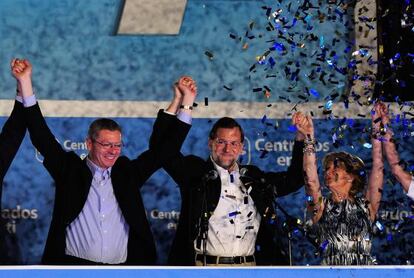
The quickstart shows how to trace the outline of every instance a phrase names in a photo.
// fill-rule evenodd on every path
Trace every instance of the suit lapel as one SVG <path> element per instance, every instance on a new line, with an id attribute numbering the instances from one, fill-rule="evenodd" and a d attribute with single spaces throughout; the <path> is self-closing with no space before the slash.
<path id="1" fill-rule="evenodd" d="M 219 175 L 216 179 L 209 180 L 207 183 L 207 192 L 208 208 L 211 213 L 214 211 L 218 204 L 219 198 L 220 200 L 221 188 L 221 180 Z M 209 157 L 206 162 L 207 164 L 207 173 L 212 170 L 216 170 L 213 163 Z"/>

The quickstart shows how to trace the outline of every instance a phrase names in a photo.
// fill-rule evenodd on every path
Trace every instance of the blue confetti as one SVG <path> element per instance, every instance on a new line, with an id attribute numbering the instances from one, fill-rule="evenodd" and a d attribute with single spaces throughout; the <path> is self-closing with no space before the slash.
<path id="1" fill-rule="evenodd" d="M 331 110 L 332 108 L 333 102 L 334 101 L 330 100 L 326 102 L 324 106 L 324 109 L 327 110 Z"/>
<path id="2" fill-rule="evenodd" d="M 324 48 L 325 47 L 324 44 L 324 36 L 321 36 L 319 42 L 319 44 L 320 48 Z"/>
<path id="3" fill-rule="evenodd" d="M 378 221 L 376 221 L 375 224 L 380 231 L 383 231 L 384 229 L 383 225 Z"/>
<path id="4" fill-rule="evenodd" d="M 398 114 L 395 118 L 396 123 L 399 123 L 400 121 L 400 114 Z"/>
<path id="5" fill-rule="evenodd" d="M 344 101 L 345 108 L 348 109 L 349 107 L 349 101 L 350 100 L 346 99 Z"/>
<path id="6" fill-rule="evenodd" d="M 351 49 L 351 46 L 349 46 L 344 49 L 344 53 L 348 53 Z"/>
<path id="7" fill-rule="evenodd" d="M 348 126 L 353 127 L 355 122 L 355 120 L 353 119 L 347 119 L 346 122 Z"/>
<path id="8" fill-rule="evenodd" d="M 404 220 L 399 220 L 399 222 L 395 225 L 394 230 L 398 230 L 400 227 L 404 222 Z"/>
<path id="9" fill-rule="evenodd" d="M 341 17 L 343 17 L 344 14 L 345 13 L 338 8 L 335 8 L 335 13 L 339 15 Z"/>
<path id="10" fill-rule="evenodd" d="M 367 49 L 362 48 L 362 49 L 359 50 L 359 54 L 363 57 L 367 56 L 369 54 L 369 50 Z"/>
<path id="11" fill-rule="evenodd" d="M 275 50 L 276 50 L 280 53 L 279 54 L 283 55 L 286 54 L 287 51 L 285 46 L 283 44 L 275 42 L 273 46 Z"/>
<path id="12" fill-rule="evenodd" d="M 294 27 L 296 24 L 297 20 L 295 17 L 292 22 L 292 25 L 288 26 L 285 26 L 285 28 L 289 28 L 287 29 Z"/>
<path id="13" fill-rule="evenodd" d="M 335 132 L 332 136 L 332 141 L 334 144 L 337 140 L 337 137 Z"/>
<path id="14" fill-rule="evenodd" d="M 371 149 L 372 148 L 372 144 L 368 143 L 364 143 L 363 146 L 364 148 Z"/>
<path id="15" fill-rule="evenodd" d="M 330 241 L 326 240 L 320 245 L 320 248 L 323 252 L 325 250 L 329 242 Z"/>
<path id="16" fill-rule="evenodd" d="M 312 95 L 316 97 L 319 97 L 320 94 L 314 89 L 311 89 L 309 90 Z"/>
<path id="17" fill-rule="evenodd" d="M 272 69 L 274 67 L 275 63 L 274 59 L 272 58 L 274 57 L 270 57 L 269 59 L 269 63 Z"/>
<path id="18" fill-rule="evenodd" d="M 294 125 L 290 125 L 288 128 L 289 131 L 292 132 L 296 132 L 297 130 L 296 126 Z"/>
<path id="19" fill-rule="evenodd" d="M 332 66 L 334 64 L 332 60 L 331 59 L 327 59 L 327 61 L 328 65 Z"/>

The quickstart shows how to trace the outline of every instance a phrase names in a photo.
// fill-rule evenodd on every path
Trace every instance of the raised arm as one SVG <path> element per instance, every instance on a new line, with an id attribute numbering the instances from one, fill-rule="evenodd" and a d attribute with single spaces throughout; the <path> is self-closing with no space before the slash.
<path id="1" fill-rule="evenodd" d="M 24 59 L 16 59 L 16 58 L 11 61 L 11 69 L 12 75 L 16 78 L 17 82 L 17 87 L 18 95 L 19 95 L 24 98 L 26 97 L 30 97 L 33 95 L 33 91 L 31 79 L 32 73 L 32 66 L 28 60 Z"/>
<path id="2" fill-rule="evenodd" d="M 63 172 L 63 160 L 65 152 L 48 127 L 34 96 L 32 85 L 32 64 L 27 60 L 21 60 L 21 62 L 13 68 L 15 72 L 13 73 L 20 84 L 22 96 L 23 99 L 25 119 L 32 143 L 36 148 L 44 157 L 44 165 L 53 177 L 55 178 Z"/>
<path id="3" fill-rule="evenodd" d="M 284 196 L 294 192 L 301 188 L 304 184 L 303 165 L 303 149 L 304 143 L 303 143 L 305 136 L 301 132 L 297 130 L 293 147 L 292 152 L 290 164 L 287 171 L 277 172 L 266 172 L 264 173 L 267 184 L 273 187 L 274 194 L 278 197 Z M 259 176 L 259 174 L 256 175 Z"/>
<path id="4" fill-rule="evenodd" d="M 169 163 L 178 154 L 191 126 L 191 116 L 192 108 L 197 92 L 196 82 L 191 77 L 183 76 L 174 85 L 174 93 L 173 98 L 167 109 L 158 113 L 158 116 L 154 124 L 152 133 L 150 139 L 149 150 L 141 154 L 134 161 L 138 170 L 141 178 L 145 180 L 151 176 L 153 172 Z"/>
<path id="5" fill-rule="evenodd" d="M 20 84 L 21 88 L 21 94 L 23 99 L 23 103 L 25 107 L 25 116 L 32 142 L 42 155 L 46 157 L 50 153 L 56 151 L 56 149 L 61 149 L 60 144 L 56 141 L 54 136 L 49 129 L 45 121 L 34 96 L 32 84 L 32 64 L 27 60 L 25 59 L 20 61 L 19 65 L 13 66 L 13 73 Z"/>
<path id="6" fill-rule="evenodd" d="M 307 204 L 308 211 L 312 214 L 312 219 L 313 223 L 317 223 L 321 217 L 324 208 L 324 204 L 322 199 L 321 188 L 318 175 L 317 168 L 317 164 L 315 144 L 314 130 L 312 118 L 309 116 L 305 116 L 300 112 L 293 115 L 293 122 L 296 126 L 299 131 L 306 137 L 304 142 L 303 157 L 303 169 L 305 177 L 305 190 L 308 197 Z"/>
<path id="7" fill-rule="evenodd" d="M 384 167 L 382 150 L 381 137 L 380 133 L 383 128 L 381 121 L 381 103 L 376 103 L 371 113 L 372 119 L 372 135 L 371 139 L 372 149 L 372 158 L 373 162 L 371 171 L 369 175 L 368 182 L 368 188 L 366 194 L 366 198 L 369 202 L 370 217 L 372 221 L 375 219 L 380 203 L 381 198 L 382 194 L 383 182 L 383 176 L 384 178 L 383 169 Z"/>
<path id="8" fill-rule="evenodd" d="M 12 112 L 10 116 L 5 123 L 0 134 L 0 180 L 1 182 L 8 169 L 20 146 L 25 134 L 26 128 L 26 124 L 24 119 L 23 106 L 19 101 L 16 101 L 13 108 Z M 17 82 L 17 96 L 21 96 L 21 86 L 16 76 L 18 73 L 21 61 L 17 59 L 13 59 L 11 63 L 11 71 L 12 75 L 16 78 Z"/>
<path id="9" fill-rule="evenodd" d="M 196 83 L 190 76 L 182 76 L 174 85 L 174 97 L 166 111 L 168 114 L 173 115 L 177 114 L 177 119 L 175 119 L 175 124 L 170 125 L 170 128 L 163 134 L 159 136 L 160 144 L 163 153 L 166 152 L 170 154 L 169 157 L 164 157 L 169 159 L 174 154 L 179 152 L 188 132 L 183 131 L 176 127 L 184 126 L 184 129 L 190 125 L 192 120 L 192 114 L 193 106 L 197 93 L 197 88 Z"/>
<path id="10" fill-rule="evenodd" d="M 395 139 L 393 137 L 393 133 L 391 128 L 388 110 L 385 104 L 382 102 L 379 108 L 381 113 L 381 117 L 382 123 L 384 127 L 384 133 L 383 138 L 384 137 L 383 143 L 385 155 L 390 166 L 392 173 L 394 176 L 402 186 L 405 192 L 408 192 L 410 185 L 412 181 L 412 176 L 406 171 L 404 169 L 400 163 L 399 155 L 397 151 Z"/>

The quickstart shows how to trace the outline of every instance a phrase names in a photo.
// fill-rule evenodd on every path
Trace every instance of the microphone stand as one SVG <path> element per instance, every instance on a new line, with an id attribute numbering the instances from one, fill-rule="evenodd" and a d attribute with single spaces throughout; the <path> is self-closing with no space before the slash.
<path id="1" fill-rule="evenodd" d="M 203 266 L 206 266 L 206 246 L 207 242 L 208 226 L 208 218 L 207 197 L 207 179 L 203 177 L 202 182 L 202 200 L 201 213 L 200 226 L 200 230 L 201 238 L 203 246 L 202 245 L 203 259 Z"/>
<path id="2" fill-rule="evenodd" d="M 293 219 L 296 220 L 296 219 L 289 215 L 276 201 L 276 195 L 274 192 L 273 197 L 273 198 L 268 201 L 273 202 L 274 206 L 274 209 L 279 208 L 285 216 L 287 220 L 288 224 L 288 231 L 287 236 L 288 234 L 288 239 L 289 265 L 292 266 L 292 246 L 291 242 L 292 238 L 291 229 L 289 228 L 290 224 L 290 223 L 294 223 Z M 242 168 L 240 171 L 241 177 L 252 181 L 262 185 L 266 188 L 270 188 L 272 186 L 263 179 L 260 179 L 249 176 L 245 173 L 249 171 L 245 168 Z"/>
<path id="3" fill-rule="evenodd" d="M 202 199 L 201 212 L 200 227 L 200 231 L 199 236 L 201 236 L 202 243 L 203 259 L 203 266 L 206 266 L 207 245 L 208 227 L 209 220 L 208 217 L 208 209 L 207 198 L 208 188 L 207 184 L 209 180 L 213 180 L 217 178 L 217 174 L 214 169 L 213 172 L 211 171 L 204 176 L 201 181 Z"/>
<path id="4" fill-rule="evenodd" d="M 273 201 L 275 208 L 279 209 L 284 215 L 286 219 L 287 233 L 288 237 L 289 259 L 290 266 L 292 266 L 292 236 L 292 232 L 295 228 L 296 229 L 302 232 L 302 233 L 311 244 L 317 249 L 319 249 L 319 245 L 317 244 L 313 238 L 311 238 L 305 230 L 299 218 L 296 218 L 292 216 L 278 203 L 277 202 L 275 197 Z"/>
<path id="5" fill-rule="evenodd" d="M 292 230 L 295 228 L 299 228 L 297 223 L 297 219 L 293 217 L 289 214 L 287 212 L 279 203 L 278 204 L 276 200 L 275 197 L 273 202 L 276 209 L 277 207 L 284 215 L 286 219 L 287 232 L 288 240 L 288 247 L 289 261 L 289 265 L 291 266 L 293 265 L 292 256 Z"/>
<path id="6" fill-rule="evenodd" d="M 269 197 L 273 199 L 268 201 L 273 202 L 274 209 L 279 209 L 284 215 L 286 219 L 288 241 L 289 263 L 291 267 L 293 262 L 292 257 L 292 230 L 296 229 L 300 230 L 302 233 L 315 248 L 319 250 L 319 246 L 314 239 L 310 237 L 303 226 L 304 226 L 299 219 L 292 216 L 278 203 L 277 204 L 276 197 L 277 199 L 276 193 L 273 193 L 273 197 L 271 193 Z M 264 188 L 269 188 L 273 187 L 264 179 L 260 179 L 248 176 L 246 173 L 249 171 L 245 168 L 242 168 L 240 171 L 241 177 L 255 182 L 264 186 Z M 273 189 L 270 190 L 274 192 Z"/>

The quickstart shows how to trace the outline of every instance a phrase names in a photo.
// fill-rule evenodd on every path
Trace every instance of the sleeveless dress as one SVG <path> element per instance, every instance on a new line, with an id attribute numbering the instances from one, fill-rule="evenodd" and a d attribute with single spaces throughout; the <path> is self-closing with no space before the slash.
<path id="1" fill-rule="evenodd" d="M 346 200 L 336 203 L 330 198 L 324 200 L 325 204 L 325 208 L 321 218 L 315 226 L 322 259 L 321 265 L 371 265 L 375 264 L 375 259 L 371 256 L 372 236 L 372 222 L 369 216 L 368 202 L 365 199 L 356 197 L 354 201 L 350 200 Z"/>

